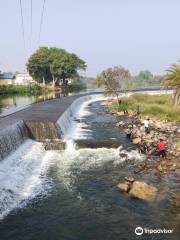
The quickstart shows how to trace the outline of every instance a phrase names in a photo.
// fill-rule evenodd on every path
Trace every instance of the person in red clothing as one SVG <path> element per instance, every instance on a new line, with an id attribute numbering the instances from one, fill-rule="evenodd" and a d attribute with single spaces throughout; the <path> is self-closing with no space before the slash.
<path id="1" fill-rule="evenodd" d="M 160 139 L 160 141 L 158 145 L 158 150 L 159 156 L 163 156 L 161 157 L 166 158 L 167 143 L 167 142 L 162 139 Z"/>

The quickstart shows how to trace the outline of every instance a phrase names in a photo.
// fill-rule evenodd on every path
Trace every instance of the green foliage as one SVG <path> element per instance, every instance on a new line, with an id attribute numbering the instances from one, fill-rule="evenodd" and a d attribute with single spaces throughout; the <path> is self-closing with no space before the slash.
<path id="1" fill-rule="evenodd" d="M 109 68 L 101 73 L 97 80 L 99 83 L 99 84 L 104 86 L 105 88 L 105 95 L 113 95 L 117 97 L 117 101 L 119 102 L 118 95 L 119 97 L 119 91 L 123 90 L 127 91 L 127 87 L 129 82 L 129 80 L 131 77 L 129 70 L 126 69 L 122 67 L 115 67 L 113 68 Z"/>
<path id="2" fill-rule="evenodd" d="M 48 82 L 52 80 L 52 77 L 50 72 L 49 63 L 49 49 L 46 47 L 41 47 L 43 48 L 39 48 L 29 59 L 27 65 L 27 69 L 29 73 L 32 77 L 35 80 L 40 83 L 44 81 L 43 80 L 46 82 Z"/>
<path id="3" fill-rule="evenodd" d="M 134 108 L 134 102 L 132 100 L 125 98 L 121 98 L 121 104 L 117 104 L 117 102 L 114 102 L 113 106 L 113 110 L 114 109 L 119 112 L 126 110 L 133 110 Z"/>
<path id="4" fill-rule="evenodd" d="M 72 53 L 68 53 L 66 50 L 57 48 L 52 48 L 42 47 L 37 50 L 29 59 L 27 64 L 27 68 L 30 74 L 33 78 L 39 82 L 43 82 L 43 78 L 46 82 L 52 82 L 54 86 L 55 84 L 58 80 L 63 80 L 77 76 L 78 72 L 78 70 L 82 69 L 84 70 L 86 69 L 86 65 L 84 61 L 77 56 L 76 54 Z"/>
<path id="5" fill-rule="evenodd" d="M 124 107 L 128 110 L 132 110 L 135 112 L 137 105 L 139 105 L 141 114 L 146 116 L 146 115 L 150 116 L 155 117 L 158 119 L 165 120 L 171 120 L 180 121 L 180 103 L 176 108 L 172 108 L 172 96 L 170 95 L 153 95 L 139 94 L 135 94 L 129 97 L 122 98 L 122 108 L 120 104 L 120 107 L 115 101 L 112 105 L 112 108 L 116 110 L 117 111 L 123 111 Z"/>
<path id="6" fill-rule="evenodd" d="M 145 71 L 140 71 L 140 73 L 136 76 L 135 76 L 133 80 L 134 84 L 137 88 L 140 87 L 150 87 L 152 86 L 157 87 L 155 86 L 160 86 L 162 82 L 162 77 L 160 76 L 153 76 L 153 74 L 148 70 L 143 70 Z"/>
<path id="7" fill-rule="evenodd" d="M 179 100 L 180 100 L 180 63 L 177 64 L 174 64 L 170 66 L 170 67 L 167 71 L 167 73 L 165 77 L 164 78 L 163 84 L 165 88 L 172 87 L 175 89 L 173 97 L 175 107 L 177 105 Z"/>
<path id="8" fill-rule="evenodd" d="M 102 80 L 101 79 L 101 75 L 99 74 L 98 73 L 95 79 L 95 85 L 96 83 L 97 87 L 101 87 L 103 84 Z"/>
<path id="9" fill-rule="evenodd" d="M 86 84 L 82 82 L 78 83 L 74 83 L 70 85 L 69 86 L 69 91 L 72 92 L 78 92 L 86 89 Z"/>
<path id="10" fill-rule="evenodd" d="M 30 94 L 36 95 L 40 95 L 42 92 L 42 87 L 41 87 L 38 85 L 31 85 L 33 86 L 29 85 L 2 85 L 4 86 L 0 86 L 0 93 L 1 95 L 10 94 L 20 94 L 25 95 L 23 94 L 32 95 Z"/>

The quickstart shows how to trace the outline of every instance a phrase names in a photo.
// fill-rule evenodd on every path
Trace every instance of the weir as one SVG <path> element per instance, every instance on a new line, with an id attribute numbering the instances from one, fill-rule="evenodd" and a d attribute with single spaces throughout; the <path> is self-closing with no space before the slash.
<path id="1" fill-rule="evenodd" d="M 95 98 L 94 94 L 90 95 L 85 94 L 83 95 L 78 95 L 69 97 L 65 97 L 35 104 L 33 104 L 29 107 L 25 109 L 8 116 L 0 118 L 0 161 L 6 157 L 20 146 L 23 142 L 29 138 L 38 142 L 42 142 L 44 146 L 45 150 L 61 150 L 65 148 L 65 143 L 63 140 L 64 136 L 69 132 L 72 126 L 73 120 L 75 117 L 83 102 Z"/>
<path id="2" fill-rule="evenodd" d="M 74 126 L 78 120 L 77 117 L 82 108 L 87 104 L 91 102 L 95 101 L 103 97 L 98 93 L 86 93 L 88 94 L 83 94 L 60 98 L 34 104 L 22 110 L 5 117 L 0 117 L 0 161 L 6 157 L 27 139 L 29 138 L 34 140 L 38 142 L 43 142 L 45 150 L 61 150 L 65 148 L 64 138 L 81 138 L 81 132 L 74 132 Z M 150 91 L 148 94 L 157 94 L 161 92 L 154 93 Z M 82 141 L 79 145 L 83 146 Z M 103 146 L 104 142 L 99 145 Z"/>

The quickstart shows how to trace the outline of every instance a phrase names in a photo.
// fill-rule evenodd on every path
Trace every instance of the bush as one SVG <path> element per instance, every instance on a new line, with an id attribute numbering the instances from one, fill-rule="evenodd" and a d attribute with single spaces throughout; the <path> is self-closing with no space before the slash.
<path id="1" fill-rule="evenodd" d="M 72 92 L 76 92 L 81 91 L 86 89 L 86 84 L 81 82 L 82 83 L 74 83 L 70 85 L 69 86 L 69 91 Z"/>
<path id="2" fill-rule="evenodd" d="M 32 95 L 30 94 L 36 95 L 40 95 L 42 92 L 42 87 L 38 85 L 3 85 L 1 86 L 0 87 L 0 94 L 4 95 L 7 94 L 21 94 L 24 95 L 22 94 Z"/>

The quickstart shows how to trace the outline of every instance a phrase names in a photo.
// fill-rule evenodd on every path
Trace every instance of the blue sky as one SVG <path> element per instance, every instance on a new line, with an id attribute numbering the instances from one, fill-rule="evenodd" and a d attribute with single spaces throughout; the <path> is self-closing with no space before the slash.
<path id="1" fill-rule="evenodd" d="M 132 74 L 137 74 L 140 70 L 149 69 L 154 74 L 161 74 L 167 69 L 170 64 L 175 62 L 180 59 L 180 13 L 180 0 L 46 0 L 40 46 L 54 46 L 67 49 L 67 51 L 74 52 L 86 61 L 88 66 L 86 76 L 93 76 L 110 66 L 121 65 L 129 69 Z M 0 7 L 1 11 L 0 18 L 0 27 L 1 31 L 0 44 L 0 69 L 4 71 L 23 71 L 25 63 L 21 24 L 19 0 L 0 0 Z M 42 8 L 43 0 L 33 0 L 32 48 L 30 50 L 30 0 L 22 0 L 24 21 L 26 50 L 26 58 L 38 48 L 38 35 L 40 24 L 40 17 Z"/>

